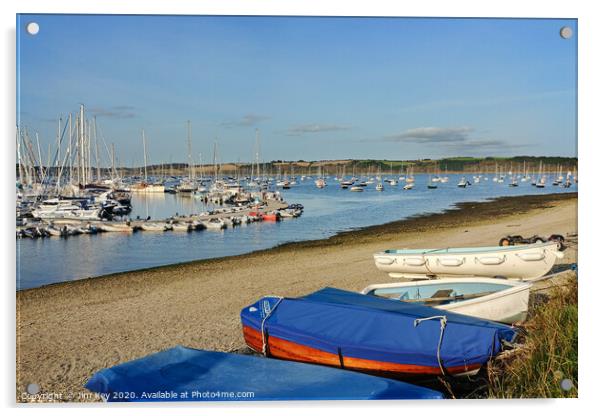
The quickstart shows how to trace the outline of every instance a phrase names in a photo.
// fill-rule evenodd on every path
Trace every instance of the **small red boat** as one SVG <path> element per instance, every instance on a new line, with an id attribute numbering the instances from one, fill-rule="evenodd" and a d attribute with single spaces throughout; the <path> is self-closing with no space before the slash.
<path id="1" fill-rule="evenodd" d="M 269 213 L 267 214 L 261 214 L 261 217 L 263 221 L 279 221 L 280 219 L 280 218 L 279 214 L 275 213 Z"/>

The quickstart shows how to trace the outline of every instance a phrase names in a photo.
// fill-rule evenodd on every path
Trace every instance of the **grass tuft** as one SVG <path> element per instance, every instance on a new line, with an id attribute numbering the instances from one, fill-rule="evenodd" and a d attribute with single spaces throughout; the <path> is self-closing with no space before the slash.
<path id="1" fill-rule="evenodd" d="M 578 299 L 577 280 L 574 276 L 567 283 L 552 289 L 547 296 L 537 292 L 532 294 L 535 305 L 532 309 L 532 315 L 525 326 L 526 334 L 523 345 L 510 355 L 496 361 L 488 368 L 489 384 L 488 398 L 557 398 L 578 397 Z M 573 387 L 565 391 L 561 386 L 567 387 L 567 382 Z"/>

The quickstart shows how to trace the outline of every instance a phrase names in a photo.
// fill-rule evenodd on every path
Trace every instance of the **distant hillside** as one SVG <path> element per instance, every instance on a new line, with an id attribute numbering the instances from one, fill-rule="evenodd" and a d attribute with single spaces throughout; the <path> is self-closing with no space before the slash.
<path id="1" fill-rule="evenodd" d="M 326 175 L 332 175 L 376 173 L 380 170 L 384 175 L 392 171 L 396 174 L 409 168 L 415 173 L 430 173 L 446 171 L 450 173 L 492 173 L 496 171 L 496 165 L 500 172 L 506 172 L 510 170 L 517 172 L 522 172 L 525 166 L 530 172 L 538 172 L 541 163 L 545 172 L 554 172 L 561 167 L 563 171 L 570 170 L 577 170 L 578 158 L 559 157 L 516 156 L 511 158 L 493 157 L 478 158 L 470 157 L 458 157 L 438 159 L 404 160 L 377 160 L 373 159 L 357 160 L 334 160 L 306 161 L 302 160 L 292 161 L 278 160 L 267 162 L 261 164 L 261 171 L 273 175 L 281 174 L 288 175 L 293 173 L 297 175 L 308 174 L 314 175 L 321 171 Z M 173 164 L 153 165 L 147 167 L 148 175 L 188 175 L 190 170 L 187 164 L 181 163 L 171 163 Z M 221 174 L 250 176 L 252 169 L 251 163 L 223 163 L 216 168 Z M 196 176 L 201 175 L 213 175 L 216 169 L 213 165 L 197 165 L 193 168 Z M 118 167 L 118 175 L 143 175 L 143 167 Z M 101 168 L 102 174 L 109 174 L 110 169 Z M 56 168 L 51 168 L 50 172 L 54 172 Z"/>

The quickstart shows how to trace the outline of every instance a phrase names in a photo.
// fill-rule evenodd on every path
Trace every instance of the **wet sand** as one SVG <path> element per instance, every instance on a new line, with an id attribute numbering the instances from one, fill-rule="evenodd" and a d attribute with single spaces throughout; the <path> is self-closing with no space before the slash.
<path id="1" fill-rule="evenodd" d="M 29 383 L 39 384 L 41 393 L 54 394 L 51 398 L 59 400 L 91 400 L 79 394 L 88 392 L 82 387 L 91 375 L 98 370 L 179 344 L 195 348 L 232 351 L 245 349 L 239 321 L 239 310 L 265 295 L 298 296 L 328 286 L 357 291 L 370 284 L 394 281 L 374 266 L 372 253 L 389 248 L 414 248 L 495 245 L 501 237 L 510 234 L 534 235 L 577 233 L 577 193 L 502 198 L 480 203 L 462 203 L 456 208 L 445 212 L 339 234 L 328 239 L 288 244 L 271 249 L 239 256 L 200 261 L 118 274 L 21 291 L 17 293 L 17 400 L 27 400 L 23 393 Z M 562 264 L 577 262 L 577 251 L 574 245 L 566 251 Z"/>

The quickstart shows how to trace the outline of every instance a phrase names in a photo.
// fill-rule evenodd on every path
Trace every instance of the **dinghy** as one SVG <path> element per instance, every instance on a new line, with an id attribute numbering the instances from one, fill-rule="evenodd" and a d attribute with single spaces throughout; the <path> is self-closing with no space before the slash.
<path id="1" fill-rule="evenodd" d="M 190 232 L 193 228 L 191 224 L 184 222 L 174 222 L 171 224 L 173 231 L 186 232 Z"/>
<path id="2" fill-rule="evenodd" d="M 330 288 L 326 288 L 309 295 L 298 298 L 265 297 L 240 311 L 244 337 L 248 346 L 255 351 L 278 358 L 333 366 L 348 369 L 392 376 L 474 375 L 490 358 L 496 356 L 502 349 L 502 345 L 515 339 L 516 332 L 510 327 L 505 325 L 416 304 L 407 303 Z"/>
<path id="3" fill-rule="evenodd" d="M 166 223 L 158 222 L 159 223 L 148 222 L 145 222 L 141 223 L 140 227 L 143 231 L 160 232 L 166 231 L 166 230 L 170 229 Z"/>
<path id="4" fill-rule="evenodd" d="M 108 401 L 227 401 L 306 400 L 411 399 L 443 399 L 443 395 L 437 391 L 394 380 L 320 366 L 269 359 L 254 356 L 199 350 L 179 346 L 99 371 L 84 386 Z"/>
<path id="5" fill-rule="evenodd" d="M 205 229 L 214 230 L 218 230 L 225 229 L 227 226 L 225 222 L 222 219 L 218 218 L 212 218 L 209 220 L 205 221 L 201 221 L 205 228 Z"/>
<path id="6" fill-rule="evenodd" d="M 531 283 L 489 278 L 475 278 L 471 279 L 459 278 L 446 278 L 446 279 L 397 283 L 375 284 L 364 288 L 361 293 L 367 295 L 378 296 L 410 303 L 416 303 L 469 316 L 510 324 L 516 324 L 525 320 L 528 312 Z"/>
<path id="7" fill-rule="evenodd" d="M 527 279 L 541 277 L 550 271 L 557 258 L 563 258 L 560 244 L 556 242 L 546 242 L 519 246 L 425 249 L 388 250 L 374 254 L 375 266 L 380 270 L 386 272 L 392 277 L 400 278 L 417 279 L 451 276 L 469 276 L 492 277 L 501 276 L 514 279 Z"/>
<path id="8" fill-rule="evenodd" d="M 130 233 L 135 231 L 135 229 L 131 226 L 129 224 L 123 223 L 108 222 L 104 222 L 99 224 L 98 228 L 102 231 L 107 232 L 125 232 Z"/>

